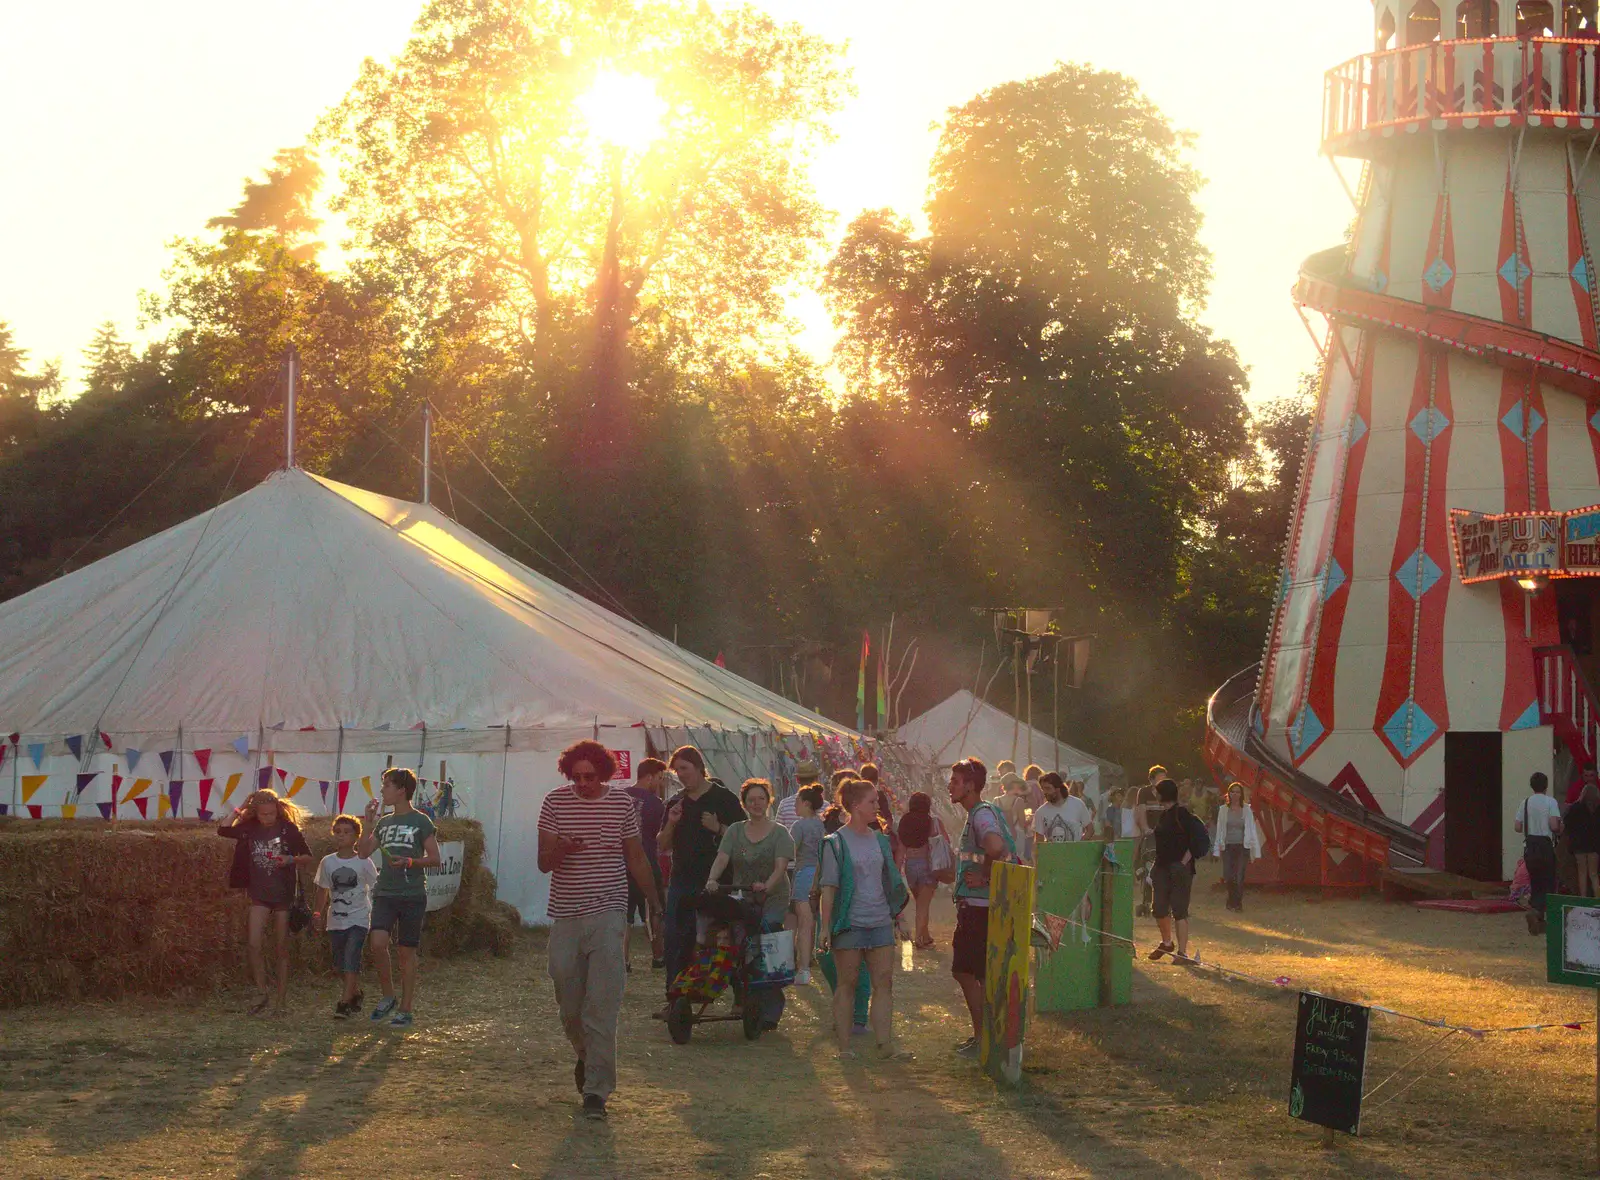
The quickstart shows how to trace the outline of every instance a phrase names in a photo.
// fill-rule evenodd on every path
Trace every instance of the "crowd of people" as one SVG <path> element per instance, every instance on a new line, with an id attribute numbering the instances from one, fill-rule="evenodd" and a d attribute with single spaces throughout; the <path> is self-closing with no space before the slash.
<path id="1" fill-rule="evenodd" d="M 961 1058 L 978 1056 L 987 954 L 990 878 L 996 862 L 1034 863 L 1043 844 L 1134 836 L 1141 877 L 1162 938 L 1150 957 L 1195 962 L 1187 935 L 1191 886 L 1199 857 L 1220 856 L 1231 908 L 1241 908 L 1244 868 L 1261 846 L 1241 785 L 1235 784 L 1209 808 L 1203 790 L 1185 790 L 1156 765 L 1141 789 L 1093 797 L 1081 779 L 1001 761 L 992 776 L 982 760 L 967 757 L 949 768 L 947 809 L 922 790 L 897 799 L 872 762 L 834 772 L 826 793 L 815 763 L 798 763 L 795 790 L 779 802 L 770 781 L 750 777 L 735 791 L 710 774 L 703 754 L 693 745 L 641 761 L 633 785 L 615 788 L 616 761 L 603 744 L 585 739 L 562 751 L 557 764 L 565 783 L 545 796 L 538 819 L 538 866 L 550 876 L 548 966 L 563 1030 L 574 1050 L 573 1078 L 588 1118 L 602 1119 L 616 1085 L 618 1024 L 636 926 L 642 922 L 667 998 L 657 1018 L 670 1018 L 676 987 L 712 935 L 708 901 L 727 894 L 746 900 L 761 933 L 792 932 L 794 985 L 811 985 L 814 966 L 832 989 L 833 1031 L 841 1058 L 859 1059 L 858 1038 L 886 1062 L 910 1059 L 894 1033 L 894 967 L 899 940 L 920 952 L 935 947 L 929 916 L 938 885 L 950 884 L 957 911 L 950 970 L 970 1015 L 971 1034 L 952 1048 Z M 361 957 L 370 945 L 382 994 L 368 1019 L 406 1028 L 413 1020 L 417 952 L 426 912 L 425 869 L 440 862 L 433 824 L 412 802 L 417 778 L 407 769 L 392 768 L 363 817 L 341 815 L 332 823 L 336 848 L 315 867 L 315 910 L 301 904 L 297 873 L 312 862 L 297 806 L 269 790 L 256 791 L 218 831 L 237 843 L 230 883 L 249 892 L 249 962 L 259 997 L 252 1012 L 282 1014 L 288 973 L 288 934 L 298 920 L 326 930 L 343 989 L 333 1015 L 344 1020 L 362 1013 Z M 745 1019 L 774 1030 L 784 1017 L 784 988 L 772 987 L 734 995 Z M 267 988 L 265 946 L 269 926 L 276 940 L 276 990 Z M 388 951 L 398 949 L 400 987 L 396 989 Z"/>

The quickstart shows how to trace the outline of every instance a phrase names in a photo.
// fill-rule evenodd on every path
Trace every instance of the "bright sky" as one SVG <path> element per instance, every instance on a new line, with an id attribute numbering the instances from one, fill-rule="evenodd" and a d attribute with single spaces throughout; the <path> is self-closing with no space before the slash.
<path id="1" fill-rule="evenodd" d="M 1061 59 L 1129 73 L 1175 123 L 1197 135 L 1193 161 L 1207 178 L 1204 239 L 1215 256 L 1215 281 L 1205 319 L 1251 366 L 1254 399 L 1290 391 L 1316 354 L 1287 297 L 1300 259 L 1339 240 L 1352 209 L 1318 149 L 1322 71 L 1370 47 L 1372 8 L 1368 2 L 1221 5 L 1149 0 L 1135 6 L 1080 0 L 766 0 L 767 8 L 835 40 L 847 41 L 859 94 L 838 120 L 839 139 L 817 161 L 819 194 L 839 215 L 840 230 L 858 210 L 887 205 L 918 216 L 938 119 L 989 86 L 1047 71 Z M 0 5 L 0 110 L 8 111 L 6 182 L 0 187 L 0 314 L 36 361 L 60 357 L 71 373 L 97 324 L 110 318 L 132 334 L 139 290 L 159 286 L 168 242 L 236 204 L 244 177 L 260 174 L 275 150 L 301 142 L 320 113 L 343 96 L 364 56 L 392 57 L 421 6 L 413 0 L 281 0 L 264 8 L 194 0 Z M 819 301 L 799 305 L 809 347 L 825 356 L 832 337 Z"/>

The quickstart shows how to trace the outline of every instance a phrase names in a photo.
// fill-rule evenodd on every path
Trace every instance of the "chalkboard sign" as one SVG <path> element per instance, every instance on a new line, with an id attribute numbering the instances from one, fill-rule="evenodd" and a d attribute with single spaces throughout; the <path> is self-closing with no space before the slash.
<path id="1" fill-rule="evenodd" d="M 1289 1110 L 1290 1116 L 1353 1135 L 1358 1133 L 1368 1039 L 1370 1011 L 1366 1007 L 1309 993 L 1299 994 Z"/>

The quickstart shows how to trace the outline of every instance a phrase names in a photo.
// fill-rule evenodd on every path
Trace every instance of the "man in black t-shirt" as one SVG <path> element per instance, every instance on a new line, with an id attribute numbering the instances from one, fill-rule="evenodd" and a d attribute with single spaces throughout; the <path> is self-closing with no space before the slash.
<path id="1" fill-rule="evenodd" d="M 1166 954 L 1173 953 L 1175 962 L 1193 962 L 1188 953 L 1189 905 L 1195 869 L 1191 840 L 1191 812 L 1178 803 L 1179 785 L 1170 778 L 1163 778 L 1155 786 L 1158 802 L 1162 810 L 1154 826 L 1155 859 L 1151 872 L 1155 911 L 1162 942 L 1147 956 L 1156 961 Z"/>
<path id="2" fill-rule="evenodd" d="M 668 990 L 692 951 L 694 940 L 694 913 L 681 907 L 683 899 L 704 889 L 724 831 L 733 823 L 747 818 L 737 796 L 707 775 L 704 758 L 694 746 L 682 746 L 673 754 L 669 764 L 685 788 L 669 800 L 657 845 L 670 844 L 672 851 L 672 871 L 667 890 L 665 924 L 665 982 Z"/>

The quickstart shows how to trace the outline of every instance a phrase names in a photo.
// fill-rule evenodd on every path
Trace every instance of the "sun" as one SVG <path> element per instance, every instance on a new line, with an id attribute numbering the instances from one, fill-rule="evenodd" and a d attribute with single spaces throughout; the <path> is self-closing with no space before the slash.
<path id="1" fill-rule="evenodd" d="M 638 152 L 658 136 L 666 106 L 657 93 L 653 81 L 640 76 L 600 70 L 589 88 L 576 102 L 577 108 L 591 132 L 606 145 Z"/>

